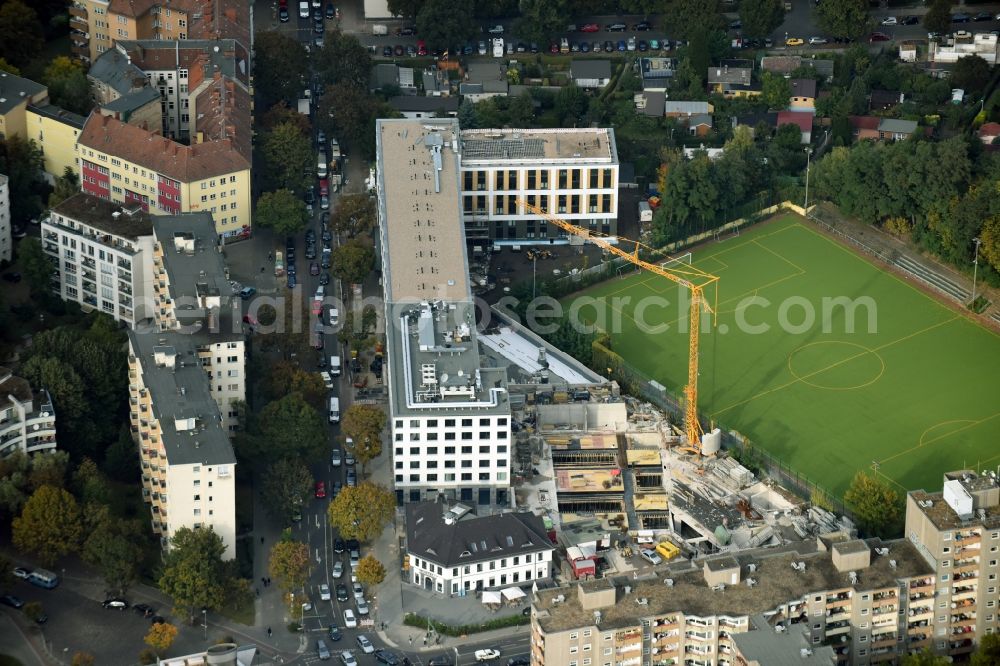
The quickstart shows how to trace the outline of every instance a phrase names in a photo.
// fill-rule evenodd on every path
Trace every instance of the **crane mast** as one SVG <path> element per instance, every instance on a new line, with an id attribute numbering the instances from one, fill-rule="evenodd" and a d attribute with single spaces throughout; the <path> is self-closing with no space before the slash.
<path id="1" fill-rule="evenodd" d="M 684 391 L 685 403 L 684 425 L 688 448 L 700 452 L 701 437 L 704 433 L 697 415 L 700 319 L 703 310 L 714 314 L 717 310 L 706 303 L 704 288 L 718 282 L 719 278 L 691 266 L 679 265 L 668 268 L 646 261 L 639 256 L 641 249 L 653 250 L 638 241 L 619 237 L 617 245 L 606 237 L 566 221 L 519 197 L 518 203 L 526 210 L 540 216 L 568 233 L 575 235 L 636 266 L 677 283 L 690 291 L 689 325 L 688 376 Z M 624 249 L 620 244 L 631 244 Z"/>

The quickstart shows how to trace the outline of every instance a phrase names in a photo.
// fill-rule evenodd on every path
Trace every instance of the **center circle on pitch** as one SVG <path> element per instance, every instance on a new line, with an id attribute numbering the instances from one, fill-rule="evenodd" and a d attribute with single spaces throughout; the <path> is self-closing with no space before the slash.
<path id="1" fill-rule="evenodd" d="M 832 390 L 850 390 L 863 388 L 877 381 L 885 371 L 885 361 L 878 352 L 866 346 L 852 342 L 833 340 L 811 342 L 792 351 L 788 358 L 788 367 L 791 374 L 801 383 L 821 389 Z"/>

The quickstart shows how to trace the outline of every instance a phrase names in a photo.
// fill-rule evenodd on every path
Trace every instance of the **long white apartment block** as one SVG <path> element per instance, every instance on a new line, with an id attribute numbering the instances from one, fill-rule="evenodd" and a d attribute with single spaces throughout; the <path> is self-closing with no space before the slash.
<path id="1" fill-rule="evenodd" d="M 459 127 L 456 119 L 411 120 L 380 120 L 377 125 L 377 182 L 387 333 L 387 382 L 389 390 L 394 483 L 399 500 L 409 502 L 443 497 L 485 505 L 510 506 L 511 417 L 504 370 L 481 367 L 465 247 L 465 238 L 460 209 Z"/>
<path id="2" fill-rule="evenodd" d="M 131 428 L 140 450 L 144 499 L 150 506 L 152 527 L 166 549 L 180 527 L 215 529 L 227 547 L 226 557 L 235 557 L 236 520 L 235 497 L 235 457 L 229 436 L 238 428 L 238 403 L 245 400 L 245 340 L 237 298 L 232 293 L 211 215 L 203 212 L 158 217 L 152 219 L 154 242 L 152 253 L 154 317 L 129 333 L 129 377 Z"/>

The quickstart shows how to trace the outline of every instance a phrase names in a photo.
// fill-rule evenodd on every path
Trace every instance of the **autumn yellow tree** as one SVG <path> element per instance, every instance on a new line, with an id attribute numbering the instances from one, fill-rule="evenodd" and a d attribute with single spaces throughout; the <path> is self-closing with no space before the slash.
<path id="1" fill-rule="evenodd" d="M 51 565 L 60 557 L 78 550 L 82 535 L 82 527 L 79 508 L 73 496 L 65 490 L 48 485 L 43 485 L 36 490 L 26 502 L 21 514 L 13 520 L 13 542 L 18 549 L 36 555 L 44 565 Z"/>
<path id="2" fill-rule="evenodd" d="M 167 651 L 175 640 L 178 633 L 178 629 L 175 625 L 161 622 L 152 624 L 144 640 L 159 656 Z"/>
<path id="3" fill-rule="evenodd" d="M 383 564 L 374 556 L 369 554 L 360 559 L 356 570 L 356 574 L 359 582 L 369 587 L 373 587 L 381 583 L 385 578 L 386 574 L 386 570 Z"/>
<path id="4" fill-rule="evenodd" d="M 344 488 L 329 505 L 328 514 L 331 524 L 338 529 L 341 536 L 347 539 L 355 538 L 361 541 L 369 541 L 377 537 L 392 518 L 395 510 L 395 496 L 391 491 L 379 485 L 364 481 L 357 486 Z"/>
<path id="5" fill-rule="evenodd" d="M 72 658 L 71 666 L 94 666 L 96 662 L 94 656 L 85 652 L 75 652 Z"/>
<path id="6" fill-rule="evenodd" d="M 286 591 L 296 590 L 302 587 L 308 574 L 309 558 L 308 546 L 304 543 L 284 538 L 272 547 L 269 559 L 269 572 L 272 577 L 278 580 L 280 587 Z"/>

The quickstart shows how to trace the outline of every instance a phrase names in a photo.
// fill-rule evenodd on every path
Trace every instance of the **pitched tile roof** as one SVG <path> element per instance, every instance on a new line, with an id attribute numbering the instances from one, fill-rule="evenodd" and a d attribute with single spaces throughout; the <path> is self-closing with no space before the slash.
<path id="1" fill-rule="evenodd" d="M 879 126 L 880 118 L 872 116 L 849 116 L 849 122 L 852 128 L 856 130 L 866 130 L 877 131 Z"/>
<path id="2" fill-rule="evenodd" d="M 406 504 L 406 516 L 407 550 L 413 555 L 430 560 L 443 566 L 449 566 L 486 561 L 515 555 L 554 549 L 547 535 L 541 518 L 531 513 L 518 512 L 479 517 L 467 515 L 447 525 L 443 516 L 449 509 L 448 505 L 432 502 Z"/>
<path id="3" fill-rule="evenodd" d="M 792 92 L 792 96 L 811 98 L 815 98 L 817 89 L 816 82 L 814 79 L 791 79 L 790 82 Z"/>
<path id="4" fill-rule="evenodd" d="M 609 60 L 573 60 L 571 63 L 571 75 L 573 79 L 608 79 L 611 75 L 611 64 Z"/>
<path id="5" fill-rule="evenodd" d="M 251 97 L 248 91 L 231 79 L 217 75 L 210 81 L 203 83 L 192 102 L 194 109 L 194 131 L 202 133 L 202 142 L 231 140 L 233 146 L 249 163 L 251 159 L 251 119 L 250 115 Z"/>
<path id="6" fill-rule="evenodd" d="M 88 119 L 78 139 L 79 144 L 145 167 L 163 175 L 182 182 L 191 182 L 248 169 L 250 165 L 249 160 L 236 150 L 231 139 L 202 143 L 190 146 L 181 145 L 154 132 L 93 112 Z"/>
<path id="7" fill-rule="evenodd" d="M 1000 136 L 1000 123 L 990 122 L 981 126 L 978 132 L 979 137 L 994 136 Z"/>
<path id="8" fill-rule="evenodd" d="M 793 124 L 798 126 L 803 133 L 811 132 L 814 117 L 812 113 L 804 112 L 799 112 L 783 111 L 778 113 L 777 122 L 778 127 L 788 124 Z"/>

